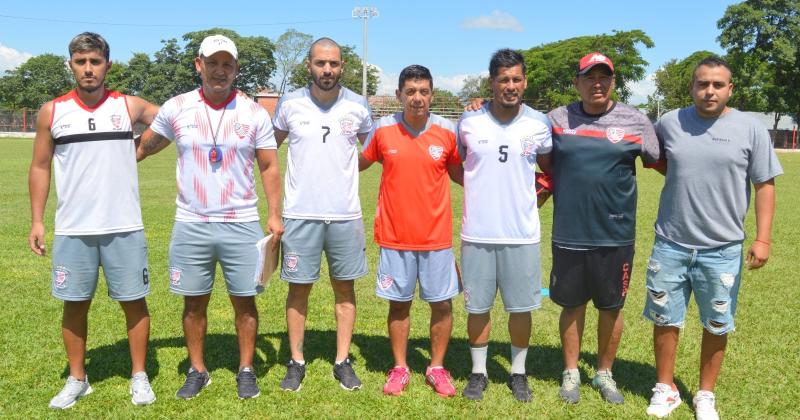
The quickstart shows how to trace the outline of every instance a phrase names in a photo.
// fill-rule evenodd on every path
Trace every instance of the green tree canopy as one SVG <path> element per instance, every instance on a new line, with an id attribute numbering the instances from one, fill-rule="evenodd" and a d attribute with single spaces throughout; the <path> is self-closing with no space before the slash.
<path id="1" fill-rule="evenodd" d="M 38 109 L 46 102 L 67 92 L 74 86 L 74 79 L 66 64 L 66 57 L 51 54 L 43 54 L 31 58 L 15 69 L 6 71 L 6 75 L 0 78 L 0 104 L 5 107 L 15 109 L 27 108 L 32 109 Z"/>
<path id="2" fill-rule="evenodd" d="M 492 91 L 488 83 L 488 76 L 468 76 L 464 79 L 462 88 L 458 94 L 460 100 L 465 103 L 474 98 L 492 98 Z"/>
<path id="3" fill-rule="evenodd" d="M 275 44 L 275 50 L 274 54 L 276 63 L 276 89 L 278 93 L 283 94 L 293 70 L 303 61 L 313 40 L 312 35 L 303 33 L 290 28 L 278 38 Z"/>
<path id="4" fill-rule="evenodd" d="M 654 82 L 656 87 L 655 92 L 648 97 L 647 111 L 650 118 L 657 118 L 666 111 L 691 105 L 693 101 L 690 95 L 690 87 L 693 70 L 698 62 L 704 58 L 715 55 L 714 53 L 707 51 L 698 51 L 681 60 L 671 59 L 655 72 Z"/>
<path id="5" fill-rule="evenodd" d="M 777 114 L 786 113 L 794 115 L 796 121 L 800 119 L 800 0 L 748 0 L 743 2 L 729 6 L 724 15 L 717 23 L 721 33 L 718 39 L 722 47 L 727 50 L 727 57 L 732 69 L 735 88 L 731 103 L 735 107 L 745 110 L 773 112 Z"/>
<path id="6" fill-rule="evenodd" d="M 344 66 L 340 81 L 340 84 L 357 93 L 361 93 L 362 89 L 362 62 L 359 56 L 357 55 L 353 46 L 345 45 L 340 46 Z M 304 61 L 295 66 L 289 79 L 288 85 L 294 89 L 309 85 L 311 82 L 311 77 Z M 368 65 L 367 72 L 367 89 L 368 95 L 375 95 L 379 82 L 378 69 L 371 65 Z"/>
<path id="7" fill-rule="evenodd" d="M 544 109 L 550 109 L 579 100 L 580 96 L 573 85 L 578 63 L 582 56 L 597 50 L 609 57 L 614 62 L 616 81 L 616 97 L 623 102 L 627 101 L 631 94 L 628 84 L 643 79 L 648 62 L 643 59 L 638 49 L 641 46 L 652 48 L 654 44 L 650 37 L 640 30 L 614 31 L 610 34 L 577 37 L 538 46 L 522 52 L 526 60 L 528 84 L 525 94 L 526 99 Z"/>

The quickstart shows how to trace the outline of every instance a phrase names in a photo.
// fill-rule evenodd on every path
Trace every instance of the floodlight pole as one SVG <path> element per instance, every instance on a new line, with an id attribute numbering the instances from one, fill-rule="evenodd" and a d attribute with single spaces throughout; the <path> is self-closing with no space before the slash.
<path id="1" fill-rule="evenodd" d="M 367 70 L 368 32 L 368 19 L 371 17 L 378 17 L 379 13 L 377 7 L 355 7 L 352 12 L 352 18 L 359 18 L 363 20 L 363 46 L 362 69 L 362 94 L 366 99 L 368 95 L 367 88 Z"/>

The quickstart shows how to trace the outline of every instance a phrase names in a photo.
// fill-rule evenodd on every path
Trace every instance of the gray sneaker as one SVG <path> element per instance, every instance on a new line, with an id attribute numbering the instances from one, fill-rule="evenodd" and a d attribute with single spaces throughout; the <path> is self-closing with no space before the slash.
<path id="1" fill-rule="evenodd" d="M 599 390 L 603 398 L 608 402 L 614 404 L 624 404 L 624 398 L 618 389 L 610 371 L 598 371 L 593 379 L 592 384 L 593 387 Z"/>
<path id="2" fill-rule="evenodd" d="M 507 385 L 516 399 L 521 402 L 530 402 L 532 399 L 532 393 L 528 385 L 528 379 L 526 374 L 511 374 L 508 380 Z"/>
<path id="3" fill-rule="evenodd" d="M 181 388 L 176 393 L 177 398 L 188 400 L 193 398 L 199 395 L 202 389 L 210 384 L 211 380 L 208 372 L 200 372 L 191 367 L 188 372 L 185 382 Z"/>
<path id="4" fill-rule="evenodd" d="M 305 366 L 298 363 L 293 360 L 290 360 L 287 365 L 287 371 L 284 378 L 280 384 L 280 389 L 287 391 L 299 391 L 302 386 L 302 382 L 305 376 Z"/>
<path id="5" fill-rule="evenodd" d="M 71 376 L 69 376 L 64 387 L 62 389 L 56 396 L 52 398 L 49 404 L 49 408 L 60 409 L 66 409 L 72 407 L 77 401 L 81 397 L 91 394 L 93 390 L 88 381 L 88 375 L 83 382 Z"/>
<path id="6" fill-rule="evenodd" d="M 349 359 L 349 358 L 339 364 L 335 364 L 333 368 L 333 377 L 339 381 L 341 388 L 350 391 L 360 389 L 362 384 L 358 377 L 356 376 Z"/>
<path id="7" fill-rule="evenodd" d="M 243 367 L 238 373 L 236 378 L 237 384 L 237 391 L 239 399 L 257 398 L 260 394 L 260 390 L 257 384 L 256 377 L 251 367 Z"/>
<path id="8" fill-rule="evenodd" d="M 577 404 L 580 399 L 580 373 L 576 368 L 571 370 L 564 370 L 562 374 L 562 384 L 559 393 L 560 398 L 564 401 L 570 404 Z"/>
<path id="9" fill-rule="evenodd" d="M 131 402 L 135 405 L 148 405 L 152 403 L 157 399 L 151 387 L 147 374 L 144 372 L 137 372 L 131 379 L 130 388 Z"/>
<path id="10" fill-rule="evenodd" d="M 467 385 L 465 387 L 462 393 L 463 397 L 470 400 L 477 401 L 482 400 L 484 391 L 488 385 L 488 379 L 486 375 L 482 373 L 471 373 L 468 377 Z"/>

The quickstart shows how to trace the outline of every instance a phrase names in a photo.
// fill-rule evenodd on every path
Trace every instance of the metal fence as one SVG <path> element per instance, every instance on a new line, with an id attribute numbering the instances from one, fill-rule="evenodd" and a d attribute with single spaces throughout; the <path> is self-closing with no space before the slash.
<path id="1" fill-rule="evenodd" d="M 28 110 L 24 109 L 20 110 L 4 110 L 0 109 L 0 132 L 35 132 L 36 128 L 36 119 L 38 114 L 38 110 Z"/>
<path id="2" fill-rule="evenodd" d="M 35 133 L 38 110 L 6 110 L 0 109 L 0 132 L 23 133 Z M 450 120 L 458 120 L 464 109 L 464 105 L 456 98 L 434 98 L 430 111 Z M 402 111 L 402 106 L 395 96 L 373 96 L 368 99 L 375 119 Z M 800 145 L 800 133 L 796 130 L 769 130 L 775 149 L 798 149 Z M 137 123 L 133 130 L 139 135 L 146 127 Z M 536 109 L 535 104 L 528 103 Z"/>

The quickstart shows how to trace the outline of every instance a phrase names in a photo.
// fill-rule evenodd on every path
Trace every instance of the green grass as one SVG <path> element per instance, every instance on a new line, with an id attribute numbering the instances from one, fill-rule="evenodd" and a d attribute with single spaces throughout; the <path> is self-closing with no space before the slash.
<path id="1" fill-rule="evenodd" d="M 365 386 L 360 392 L 344 393 L 330 376 L 335 344 L 332 292 L 325 280 L 312 291 L 306 337 L 307 376 L 300 394 L 278 391 L 288 353 L 283 307 L 287 286 L 276 278 L 268 290 L 257 298 L 261 319 L 258 335 L 256 369 L 263 396 L 255 400 L 239 401 L 235 393 L 235 373 L 238 357 L 231 310 L 219 277 L 210 306 L 206 360 L 214 382 L 198 399 L 186 402 L 174 398 L 188 365 L 180 322 L 182 300 L 168 292 L 167 250 L 174 213 L 174 150 L 170 148 L 140 165 L 140 187 L 145 227 L 149 245 L 152 294 L 147 298 L 153 322 L 147 366 L 158 401 L 150 407 L 132 407 L 128 394 L 129 361 L 123 316 L 117 304 L 108 298 L 102 280 L 91 310 L 87 370 L 95 391 L 66 413 L 50 411 L 46 403 L 61 387 L 68 370 L 60 336 L 61 303 L 50 296 L 50 259 L 33 256 L 26 245 L 30 219 L 26 180 L 33 142 L 21 139 L 0 139 L 5 156 L 0 167 L 0 227 L 3 270 L 0 299 L 0 416 L 27 418 L 74 416 L 101 417 L 261 417 L 450 417 L 643 418 L 655 376 L 651 344 L 651 325 L 640 317 L 644 301 L 644 270 L 653 239 L 652 229 L 662 178 L 653 171 L 639 170 L 640 200 L 636 256 L 626 314 L 627 322 L 614 372 L 627 401 L 622 407 L 605 404 L 587 384 L 594 372 L 596 314 L 589 314 L 580 368 L 582 372 L 582 400 L 578 406 L 566 406 L 556 397 L 562 368 L 557 327 L 559 308 L 547 300 L 534 315 L 534 329 L 527 365 L 535 400 L 528 406 L 514 402 L 504 384 L 509 366 L 509 342 L 502 305 L 495 307 L 489 367 L 491 383 L 484 401 L 475 404 L 459 397 L 447 400 L 435 396 L 425 385 L 421 373 L 429 358 L 427 334 L 428 308 L 419 300 L 413 308 L 409 360 L 414 373 L 407 393 L 396 399 L 381 395 L 385 371 L 393 365 L 384 323 L 388 304 L 374 296 L 374 274 L 378 248 L 368 239 L 369 276 L 357 282 L 358 316 L 351 354 Z M 771 261 L 762 270 L 744 273 L 736 325 L 717 390 L 720 413 L 725 418 L 799 418 L 800 335 L 796 324 L 800 291 L 796 276 L 798 244 L 800 240 L 800 154 L 780 154 L 786 175 L 778 178 L 778 204 Z M 686 401 L 697 388 L 700 327 L 693 304 L 679 349 L 676 380 Z M 453 340 L 445 362 L 462 390 L 470 369 L 462 298 L 455 299 Z M 368 238 L 371 233 L 380 170 L 377 164 L 362 176 L 361 193 Z M 542 209 L 543 247 L 543 273 L 550 273 L 549 233 L 552 211 L 550 203 Z M 55 197 L 51 195 L 47 211 L 48 244 L 52 243 L 52 225 Z M 460 224 L 460 187 L 454 187 L 454 228 Z M 685 404 L 673 414 L 673 418 L 691 418 L 693 413 Z M 748 232 L 753 232 L 752 213 L 748 219 Z"/>

